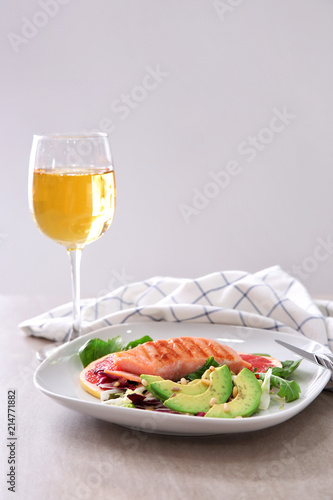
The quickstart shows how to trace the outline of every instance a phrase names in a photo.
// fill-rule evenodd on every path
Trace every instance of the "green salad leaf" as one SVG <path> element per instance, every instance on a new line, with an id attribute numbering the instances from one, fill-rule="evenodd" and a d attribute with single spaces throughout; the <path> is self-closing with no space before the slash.
<path id="1" fill-rule="evenodd" d="M 298 384 L 295 380 L 286 380 L 296 369 L 300 364 L 302 360 L 294 361 L 287 360 L 282 362 L 282 368 L 278 367 L 272 367 L 272 373 L 270 377 L 270 383 L 271 387 L 275 387 L 279 389 L 278 396 L 282 398 L 285 398 L 286 402 L 290 402 L 299 399 L 300 394 L 301 390 Z M 260 380 L 264 380 L 266 374 L 262 373 L 258 374 Z"/>
<path id="2" fill-rule="evenodd" d="M 215 360 L 213 356 L 210 356 L 203 366 L 196 371 L 189 374 L 185 376 L 186 379 L 190 381 L 198 379 L 202 378 L 201 377 L 207 369 L 211 366 L 218 367 L 220 366 Z"/>
<path id="3" fill-rule="evenodd" d="M 133 348 L 139 345 L 153 340 L 152 338 L 147 335 L 145 336 L 144 336 L 139 339 L 132 341 L 127 344 L 123 350 L 128 350 Z"/>
<path id="4" fill-rule="evenodd" d="M 272 386 L 279 388 L 278 396 L 285 399 L 286 403 L 299 399 L 300 394 L 301 390 L 297 382 L 294 380 L 289 381 L 277 376 L 272 375 L 270 381 Z"/>
<path id="5" fill-rule="evenodd" d="M 152 340 L 152 338 L 148 336 L 144 336 L 141 338 L 130 342 L 125 346 L 122 339 L 119 335 L 107 340 L 107 341 L 97 338 L 91 339 L 81 346 L 79 350 L 79 356 L 84 368 L 87 366 L 93 361 L 113 352 L 125 351 L 133 348 L 139 345 Z"/>
<path id="6" fill-rule="evenodd" d="M 282 366 L 282 368 L 278 367 L 273 367 L 272 370 L 272 374 L 280 377 L 286 379 L 291 375 L 291 373 L 295 371 L 301 363 L 302 359 L 300 359 L 296 361 L 286 360 L 288 361 L 283 361 L 281 362 Z"/>

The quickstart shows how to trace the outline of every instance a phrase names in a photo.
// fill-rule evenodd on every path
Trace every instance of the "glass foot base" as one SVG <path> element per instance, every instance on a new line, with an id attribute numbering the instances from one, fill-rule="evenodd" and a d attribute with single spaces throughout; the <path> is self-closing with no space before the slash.
<path id="1" fill-rule="evenodd" d="M 36 352 L 36 356 L 39 361 L 43 361 L 56 351 L 62 344 L 63 346 L 63 342 L 57 342 L 50 345 L 47 345 Z"/>

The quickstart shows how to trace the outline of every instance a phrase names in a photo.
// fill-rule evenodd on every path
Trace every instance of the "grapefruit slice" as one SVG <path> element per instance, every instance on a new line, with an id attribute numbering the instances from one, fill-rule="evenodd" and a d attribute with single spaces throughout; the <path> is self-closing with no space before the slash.
<path id="1" fill-rule="evenodd" d="M 107 368 L 111 369 L 114 365 L 110 353 L 92 362 L 85 368 L 81 371 L 80 376 L 80 382 L 84 390 L 97 398 L 100 398 L 100 394 L 104 391 L 100 388 L 99 388 L 97 384 L 99 380 L 96 372 L 100 370 L 104 370 Z"/>
<path id="2" fill-rule="evenodd" d="M 268 368 L 273 367 L 282 367 L 282 363 L 277 359 L 270 356 L 261 355 L 257 355 L 245 353 L 239 353 L 238 351 L 238 355 L 245 361 L 249 362 L 252 366 L 251 370 L 253 371 L 256 368 L 257 373 L 264 373 Z"/>
<path id="3" fill-rule="evenodd" d="M 100 371 L 104 371 L 106 374 L 109 373 L 115 377 L 124 378 L 128 380 L 137 382 L 141 383 L 140 376 L 130 373 L 123 371 L 117 370 L 114 363 L 112 355 L 108 354 L 90 363 L 86 368 L 81 371 L 80 376 L 80 382 L 84 390 L 92 395 L 97 398 L 100 398 L 100 394 L 104 391 L 98 386 L 99 378 L 96 372 Z"/>

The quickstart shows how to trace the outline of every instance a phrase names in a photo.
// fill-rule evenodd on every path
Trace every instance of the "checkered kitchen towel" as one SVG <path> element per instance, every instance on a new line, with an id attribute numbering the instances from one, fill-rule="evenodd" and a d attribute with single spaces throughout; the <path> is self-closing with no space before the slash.
<path id="1" fill-rule="evenodd" d="M 241 271 L 216 272 L 196 279 L 187 279 L 164 277 L 156 277 L 124 286 L 97 299 L 86 300 L 81 302 L 82 322 L 82 333 L 87 333 L 109 325 L 145 321 L 193 322 L 224 324 L 257 328 L 304 335 L 333 349 L 333 301 L 314 301 L 300 282 L 285 272 L 278 265 L 253 274 Z M 25 321 L 19 325 L 25 334 L 42 337 L 52 340 L 65 340 L 71 328 L 72 304 L 66 304 L 30 320 Z"/>

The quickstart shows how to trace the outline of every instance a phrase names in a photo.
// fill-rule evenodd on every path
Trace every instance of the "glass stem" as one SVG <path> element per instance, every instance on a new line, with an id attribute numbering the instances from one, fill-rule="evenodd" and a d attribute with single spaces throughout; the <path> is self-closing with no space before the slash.
<path id="1" fill-rule="evenodd" d="M 81 332 L 80 309 L 80 265 L 81 261 L 82 249 L 75 249 L 67 251 L 70 259 L 71 271 L 72 290 L 73 310 L 73 322 L 72 329 L 69 336 L 68 341 L 74 340 L 79 337 Z"/>

